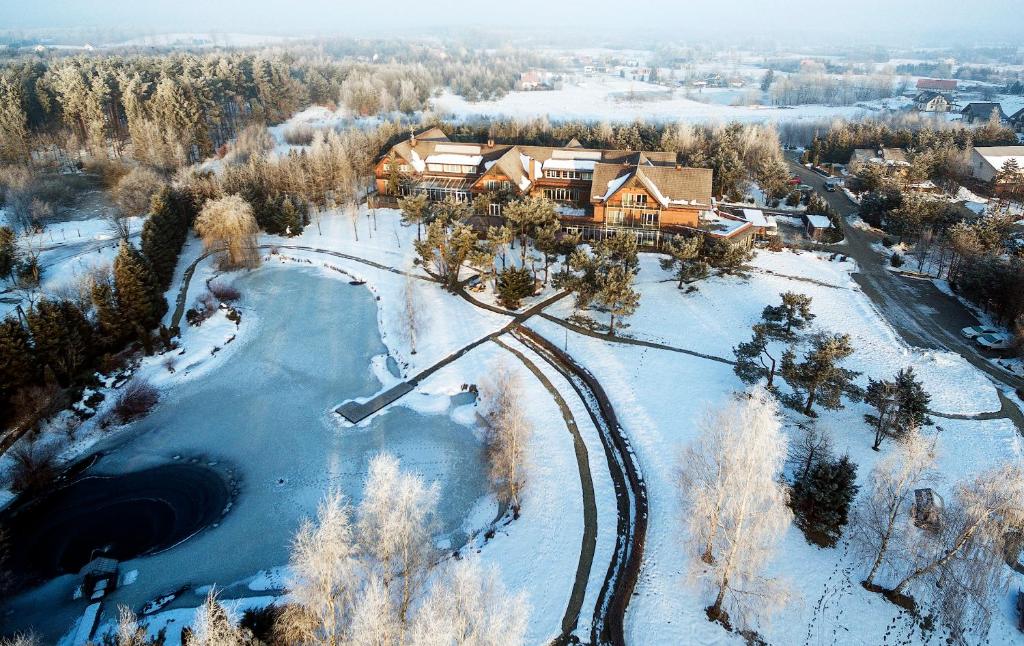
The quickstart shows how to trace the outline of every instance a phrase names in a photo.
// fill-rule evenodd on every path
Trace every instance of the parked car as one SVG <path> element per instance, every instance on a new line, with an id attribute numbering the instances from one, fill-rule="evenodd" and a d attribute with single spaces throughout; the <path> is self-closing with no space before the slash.
<path id="1" fill-rule="evenodd" d="M 962 336 L 968 339 L 975 339 L 980 336 L 988 334 L 997 334 L 998 330 L 989 326 L 973 326 L 971 327 L 965 327 L 960 331 Z"/>
<path id="2" fill-rule="evenodd" d="M 814 190 L 813 186 L 805 184 L 799 184 L 796 188 L 800 191 L 805 192 L 809 192 Z"/>
<path id="3" fill-rule="evenodd" d="M 802 184 L 802 178 L 799 176 L 793 176 L 788 182 L 789 185 L 794 186 L 801 184 Z"/>
<path id="4" fill-rule="evenodd" d="M 834 192 L 843 184 L 843 180 L 839 178 L 830 178 L 825 180 L 824 185 L 825 190 L 829 192 Z"/>
<path id="5" fill-rule="evenodd" d="M 997 365 L 1013 375 L 1024 378 L 1024 360 L 1016 358 L 1011 359 L 1003 359 L 995 361 Z"/>
<path id="6" fill-rule="evenodd" d="M 1009 349 L 1012 345 L 1012 339 L 1009 335 L 1001 334 L 986 334 L 977 337 L 976 342 L 981 346 L 987 349 L 994 350 L 1002 350 Z"/>

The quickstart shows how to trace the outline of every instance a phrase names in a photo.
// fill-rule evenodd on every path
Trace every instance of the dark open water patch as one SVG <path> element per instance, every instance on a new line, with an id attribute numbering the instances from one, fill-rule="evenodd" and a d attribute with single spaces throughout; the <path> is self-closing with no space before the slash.
<path id="1" fill-rule="evenodd" d="M 77 480 L 10 514 L 3 520 L 10 537 L 11 556 L 7 565 L 19 576 L 29 578 L 47 578 L 66 573 L 77 573 L 99 550 L 116 559 L 123 560 L 155 553 L 175 546 L 221 518 L 232 495 L 226 480 L 216 470 L 197 464 L 173 464 L 116 476 L 90 476 Z"/>

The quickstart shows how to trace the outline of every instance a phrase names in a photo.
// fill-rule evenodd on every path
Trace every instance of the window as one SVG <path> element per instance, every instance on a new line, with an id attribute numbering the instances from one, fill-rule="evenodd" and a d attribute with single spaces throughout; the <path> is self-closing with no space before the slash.
<path id="1" fill-rule="evenodd" d="M 581 179 L 589 181 L 592 180 L 592 172 L 583 172 L 572 170 L 561 170 L 547 169 L 545 172 L 545 177 L 551 179 Z"/>
<path id="2" fill-rule="evenodd" d="M 577 202 L 579 201 L 580 193 L 578 189 L 560 188 L 546 188 L 544 191 L 544 196 L 548 199 L 556 201 L 568 201 Z"/>
<path id="3" fill-rule="evenodd" d="M 399 172 L 402 173 L 408 173 L 409 171 L 409 166 L 406 164 L 400 164 L 399 168 Z"/>
<path id="4" fill-rule="evenodd" d="M 488 180 L 485 184 L 486 190 L 493 191 L 498 190 L 499 186 L 499 182 L 496 180 Z"/>
<path id="5" fill-rule="evenodd" d="M 606 217 L 607 223 L 613 225 L 617 225 L 622 224 L 624 219 L 622 211 L 617 209 L 609 209 L 606 213 Z"/>
<path id="6" fill-rule="evenodd" d="M 490 203 L 488 206 L 488 211 L 489 215 L 494 216 L 501 216 L 501 208 L 503 206 L 499 203 Z"/>
<path id="7" fill-rule="evenodd" d="M 642 225 L 648 227 L 652 227 L 657 226 L 658 222 L 658 212 L 644 212 L 641 217 Z"/>
<path id="8" fill-rule="evenodd" d="M 389 172 L 391 169 L 391 164 L 387 162 L 383 162 L 382 168 L 383 172 Z"/>
<path id="9" fill-rule="evenodd" d="M 624 193 L 622 196 L 622 204 L 626 207 L 644 207 L 646 204 L 646 194 L 630 193 Z"/>

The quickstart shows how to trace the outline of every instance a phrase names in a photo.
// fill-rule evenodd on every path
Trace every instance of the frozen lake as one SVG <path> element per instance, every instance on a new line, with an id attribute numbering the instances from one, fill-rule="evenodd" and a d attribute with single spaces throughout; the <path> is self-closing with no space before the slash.
<path id="1" fill-rule="evenodd" d="M 399 456 L 404 467 L 440 485 L 439 540 L 461 545 L 463 519 L 488 490 L 481 445 L 469 427 L 457 423 L 448 415 L 424 415 L 396 405 L 361 428 L 342 427 L 331 410 L 344 400 L 373 395 L 383 386 L 371 370 L 371 359 L 387 352 L 378 332 L 376 300 L 367 288 L 324 276 L 314 269 L 266 267 L 240 276 L 233 283 L 243 293 L 241 346 L 214 371 L 171 388 L 151 415 L 96 447 L 107 454 L 93 468 L 93 473 L 120 474 L 180 461 L 205 463 L 232 476 L 239 484 L 239 493 L 228 515 L 217 525 L 162 553 L 121 563 L 121 573 L 138 569 L 138 581 L 113 593 L 105 606 L 109 613 L 120 602 L 136 607 L 165 592 L 189 585 L 217 584 L 222 589 L 247 580 L 260 570 L 287 563 L 289 542 L 303 517 L 313 514 L 324 493 L 337 486 L 357 505 L 369 458 L 384 450 Z M 66 628 L 84 610 L 84 601 L 69 602 L 78 578 L 64 575 L 11 603 L 0 620 L 34 627 L 45 636 Z M 201 597 L 187 593 L 181 603 L 196 606 Z M 234 597 L 245 590 L 227 590 Z"/>

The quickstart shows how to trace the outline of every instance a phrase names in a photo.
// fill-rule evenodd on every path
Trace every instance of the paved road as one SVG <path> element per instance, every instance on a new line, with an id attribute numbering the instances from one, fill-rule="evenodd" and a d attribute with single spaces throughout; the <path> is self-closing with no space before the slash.
<path id="1" fill-rule="evenodd" d="M 886 269 L 884 256 L 870 246 L 881 239 L 879 235 L 850 225 L 848 217 L 856 215 L 858 208 L 843 192 L 824 192 L 824 178 L 805 167 L 787 155 L 787 161 L 795 173 L 799 174 L 803 182 L 815 188 L 844 219 L 845 244 L 835 246 L 834 250 L 852 257 L 859 264 L 859 272 L 852 275 L 854 279 L 882 315 L 910 345 L 928 349 L 948 350 L 961 355 L 970 363 L 987 374 L 1001 388 L 1024 388 L 1024 380 L 1009 374 L 993 365 L 974 343 L 961 337 L 958 331 L 964 327 L 980 324 L 977 318 L 956 299 L 939 290 L 930 279 L 899 274 Z M 1024 416 L 1017 407 L 1003 405 L 1004 409 L 1024 435 Z"/>

